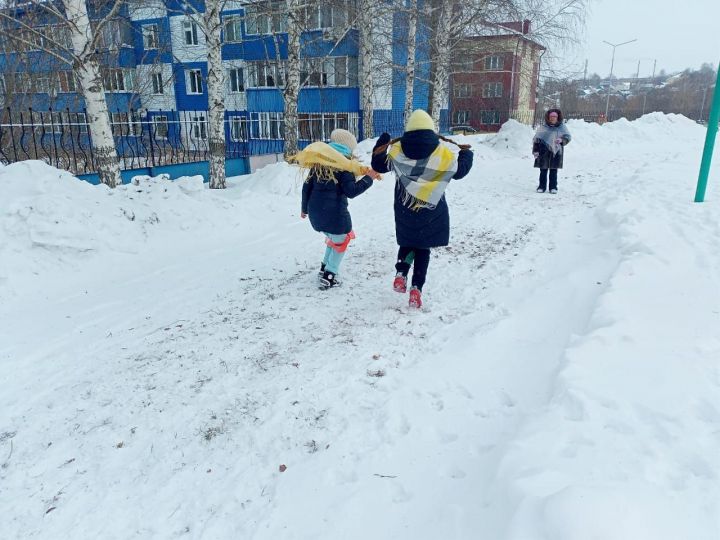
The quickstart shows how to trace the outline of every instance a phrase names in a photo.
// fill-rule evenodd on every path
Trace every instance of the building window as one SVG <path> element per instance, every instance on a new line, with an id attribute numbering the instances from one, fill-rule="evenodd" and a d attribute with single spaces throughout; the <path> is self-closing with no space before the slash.
<path id="1" fill-rule="evenodd" d="M 60 71 L 58 74 L 58 81 L 59 91 L 62 93 L 67 93 L 76 92 L 76 83 L 74 75 L 72 71 Z"/>
<path id="2" fill-rule="evenodd" d="M 130 92 L 134 90 L 134 71 L 132 70 L 119 68 L 112 68 L 110 69 L 105 69 L 103 73 L 103 82 L 105 91 L 110 92 Z"/>
<path id="3" fill-rule="evenodd" d="M 480 115 L 482 124 L 500 124 L 500 111 L 481 111 Z"/>
<path id="4" fill-rule="evenodd" d="M 471 85 L 466 83 L 458 83 L 453 86 L 453 91 L 454 97 L 463 98 L 471 97 Z"/>
<path id="5" fill-rule="evenodd" d="M 472 57 L 465 57 L 459 58 L 454 62 L 454 68 L 456 72 L 466 73 L 473 72 L 474 68 L 474 63 Z"/>
<path id="6" fill-rule="evenodd" d="M 251 113 L 251 134 L 253 138 L 260 139 L 284 139 L 284 132 L 283 113 L 275 112 L 266 112 L 264 113 Z"/>
<path id="7" fill-rule="evenodd" d="M 298 136 L 300 140 L 311 141 L 327 140 L 334 129 L 338 128 L 345 129 L 352 132 L 357 135 L 358 131 L 358 115 L 355 113 L 300 113 L 298 116 Z"/>
<path id="8" fill-rule="evenodd" d="M 236 43 L 242 41 L 242 18 L 238 16 L 229 16 L 224 19 L 224 42 L 229 43 Z"/>
<path id="9" fill-rule="evenodd" d="M 248 65 L 248 87 L 280 87 L 284 86 L 285 72 L 285 63 L 267 62 L 255 62 Z"/>
<path id="10" fill-rule="evenodd" d="M 164 84 L 162 72 L 161 74 L 156 72 L 151 74 L 152 86 L 152 93 L 155 95 L 160 95 L 164 94 Z"/>
<path id="11" fill-rule="evenodd" d="M 192 69 L 190 70 L 186 70 L 186 89 L 188 95 L 199 95 L 203 93 L 202 78 L 202 71 L 199 69 Z"/>
<path id="12" fill-rule="evenodd" d="M 190 20 L 185 20 L 183 23 L 184 40 L 186 45 L 198 45 L 198 29 L 197 25 L 194 21 Z"/>
<path id="13" fill-rule="evenodd" d="M 158 116 L 153 116 L 152 120 L 154 131 L 154 135 L 156 138 L 167 139 L 168 135 L 169 128 L 168 123 L 168 117 L 164 115 L 156 115 Z"/>
<path id="14" fill-rule="evenodd" d="M 228 70 L 229 89 L 231 93 L 240 93 L 244 91 L 244 85 L 243 72 L 242 68 L 232 68 Z"/>
<path id="15" fill-rule="evenodd" d="M 230 136 L 232 141 L 239 142 L 247 140 L 247 121 L 245 118 L 238 116 L 234 116 L 230 118 Z"/>
<path id="16" fill-rule="evenodd" d="M 80 133 L 87 133 L 88 129 L 86 117 L 86 113 L 70 113 L 70 119 L 71 127 L 75 130 Z"/>
<path id="17" fill-rule="evenodd" d="M 465 110 L 463 111 L 454 111 L 453 114 L 453 121 L 452 119 L 454 125 L 462 125 L 467 124 L 470 120 L 471 115 L 470 111 Z"/>
<path id="18" fill-rule="evenodd" d="M 38 76 L 35 82 L 35 93 L 50 93 L 50 79 L 46 76 Z"/>
<path id="19" fill-rule="evenodd" d="M 157 24 L 151 24 L 149 25 L 143 25 L 142 28 L 143 43 L 144 49 L 157 49 L 159 44 L 159 29 Z"/>
<path id="20" fill-rule="evenodd" d="M 321 5 L 306 8 L 305 14 L 306 18 L 306 28 L 309 30 L 314 30 L 334 28 L 346 28 L 348 21 L 348 10 L 347 6 L 341 5 L 321 4 Z"/>
<path id="21" fill-rule="evenodd" d="M 245 6 L 246 33 L 250 35 L 261 35 L 275 33 L 283 33 L 287 31 L 285 5 L 281 2 L 260 2 L 255 4 Z"/>
<path id="22" fill-rule="evenodd" d="M 308 86 L 357 86 L 357 72 L 358 66 L 356 57 L 328 57 L 324 58 L 311 58 L 303 59 L 301 67 L 301 82 Z"/>
<path id="23" fill-rule="evenodd" d="M 207 140 L 207 123 L 205 115 L 191 116 L 190 137 L 197 140 Z"/>
<path id="24" fill-rule="evenodd" d="M 98 44 L 100 49 L 115 49 L 119 46 L 124 44 L 122 38 L 121 21 L 117 19 L 113 19 L 105 22 L 99 32 Z M 97 33 L 97 26 L 100 21 L 92 21 L 91 24 L 95 33 Z"/>
<path id="25" fill-rule="evenodd" d="M 503 91 L 503 83 L 499 82 L 493 82 L 489 83 L 483 83 L 482 98 L 493 98 L 502 97 Z"/>
<path id="26" fill-rule="evenodd" d="M 485 63 L 484 61 L 485 70 L 494 71 L 503 70 L 503 60 L 502 56 L 494 55 L 485 57 Z"/>
<path id="27" fill-rule="evenodd" d="M 141 134 L 142 128 L 139 117 L 136 112 L 129 116 L 127 112 L 118 112 L 111 115 L 112 119 L 111 126 L 113 135 L 120 136 L 126 136 L 131 135 L 136 136 Z"/>

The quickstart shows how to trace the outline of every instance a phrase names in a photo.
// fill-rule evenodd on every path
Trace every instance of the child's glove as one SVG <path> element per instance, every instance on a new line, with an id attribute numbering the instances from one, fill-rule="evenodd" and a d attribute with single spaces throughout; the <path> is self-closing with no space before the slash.
<path id="1" fill-rule="evenodd" d="M 384 132 L 380 136 L 375 146 L 378 147 L 386 144 L 390 142 L 391 138 L 391 137 L 388 133 Z"/>

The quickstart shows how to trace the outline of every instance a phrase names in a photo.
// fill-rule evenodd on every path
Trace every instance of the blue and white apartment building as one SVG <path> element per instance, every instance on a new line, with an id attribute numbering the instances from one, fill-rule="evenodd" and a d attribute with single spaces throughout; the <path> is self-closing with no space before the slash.
<path id="1" fill-rule="evenodd" d="M 137 0 L 122 7 L 114 19 L 102 29 L 104 86 L 121 155 L 165 151 L 164 140 L 171 147 L 183 146 L 186 155 L 207 147 L 207 55 L 205 35 L 189 13 L 203 12 L 203 4 L 194 0 L 190 9 L 183 0 Z M 228 156 L 244 159 L 247 171 L 283 151 L 283 97 L 287 35 L 283 1 L 265 0 L 261 2 L 228 1 L 223 12 L 222 55 L 226 79 L 225 97 Z M 302 35 L 302 86 L 298 104 L 300 145 L 327 138 L 334 127 L 346 128 L 359 136 L 362 120 L 358 74 L 358 30 L 352 26 L 356 10 L 353 0 L 344 5 L 323 5 L 307 9 L 307 29 Z M 0 55 L 0 94 L 4 95 L 4 123 L 28 123 L 76 124 L 79 137 L 85 134 L 82 97 L 70 69 L 43 50 L 51 41 L 67 43 L 68 37 L 60 25 L 41 20 L 38 27 L 47 38 L 29 34 L 25 40 L 38 46 L 24 45 L 22 56 L 6 45 Z M 400 13 L 374 21 L 378 44 L 386 59 L 376 58 L 373 73 L 375 82 L 374 131 L 401 134 L 406 80 L 404 70 L 391 67 L 407 64 L 407 48 L 401 44 L 406 26 Z M 427 52 L 421 44 L 416 57 L 415 107 L 427 107 L 429 95 L 429 65 Z M 143 135 L 151 135 L 152 142 L 142 141 Z"/>

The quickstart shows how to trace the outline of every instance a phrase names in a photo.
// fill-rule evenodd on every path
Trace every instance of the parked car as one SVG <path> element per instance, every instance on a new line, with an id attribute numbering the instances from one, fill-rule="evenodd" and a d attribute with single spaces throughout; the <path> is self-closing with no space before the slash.
<path id="1" fill-rule="evenodd" d="M 473 134 L 477 133 L 477 130 L 471 126 L 467 125 L 458 125 L 456 126 L 451 126 L 449 129 L 450 134 L 455 135 L 464 135 Z"/>

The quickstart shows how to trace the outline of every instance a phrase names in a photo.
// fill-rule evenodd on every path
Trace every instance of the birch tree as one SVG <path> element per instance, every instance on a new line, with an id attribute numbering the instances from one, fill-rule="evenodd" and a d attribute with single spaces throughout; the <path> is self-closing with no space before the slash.
<path id="1" fill-rule="evenodd" d="M 358 65 L 359 69 L 360 99 L 360 105 L 363 121 L 363 138 L 372 138 L 374 134 L 374 104 L 373 39 L 374 32 L 373 23 L 373 13 L 376 6 L 374 0 L 358 0 L 359 57 Z"/>
<path id="2" fill-rule="evenodd" d="M 208 97 L 209 167 L 209 188 L 214 189 L 226 189 L 226 175 L 225 166 L 226 150 L 225 127 L 225 75 L 222 60 L 222 48 L 221 35 L 222 23 L 220 14 L 225 2 L 221 0 L 205 0 L 205 11 L 202 18 L 202 27 L 206 36 L 208 73 L 207 82 Z"/>
<path id="3" fill-rule="evenodd" d="M 447 104 L 447 96 L 452 38 L 451 34 L 453 13 L 456 5 L 455 1 L 441 1 L 437 21 L 437 29 L 435 33 L 435 55 L 434 62 L 435 66 L 432 84 L 432 95 L 430 105 L 430 114 L 436 127 L 439 128 L 440 122 L 440 114 L 442 106 Z"/>
<path id="4" fill-rule="evenodd" d="M 298 104 L 300 88 L 300 45 L 302 28 L 301 23 L 301 0 L 286 0 L 288 41 L 287 42 L 287 62 L 285 87 L 283 91 L 284 107 L 285 139 L 284 152 L 285 158 L 298 153 Z"/>
<path id="5" fill-rule="evenodd" d="M 415 77 L 416 49 L 416 42 L 418 18 L 418 0 L 408 0 L 406 12 L 407 12 L 408 27 L 407 42 L 406 86 L 404 113 L 404 124 L 406 124 L 413 110 Z"/>

